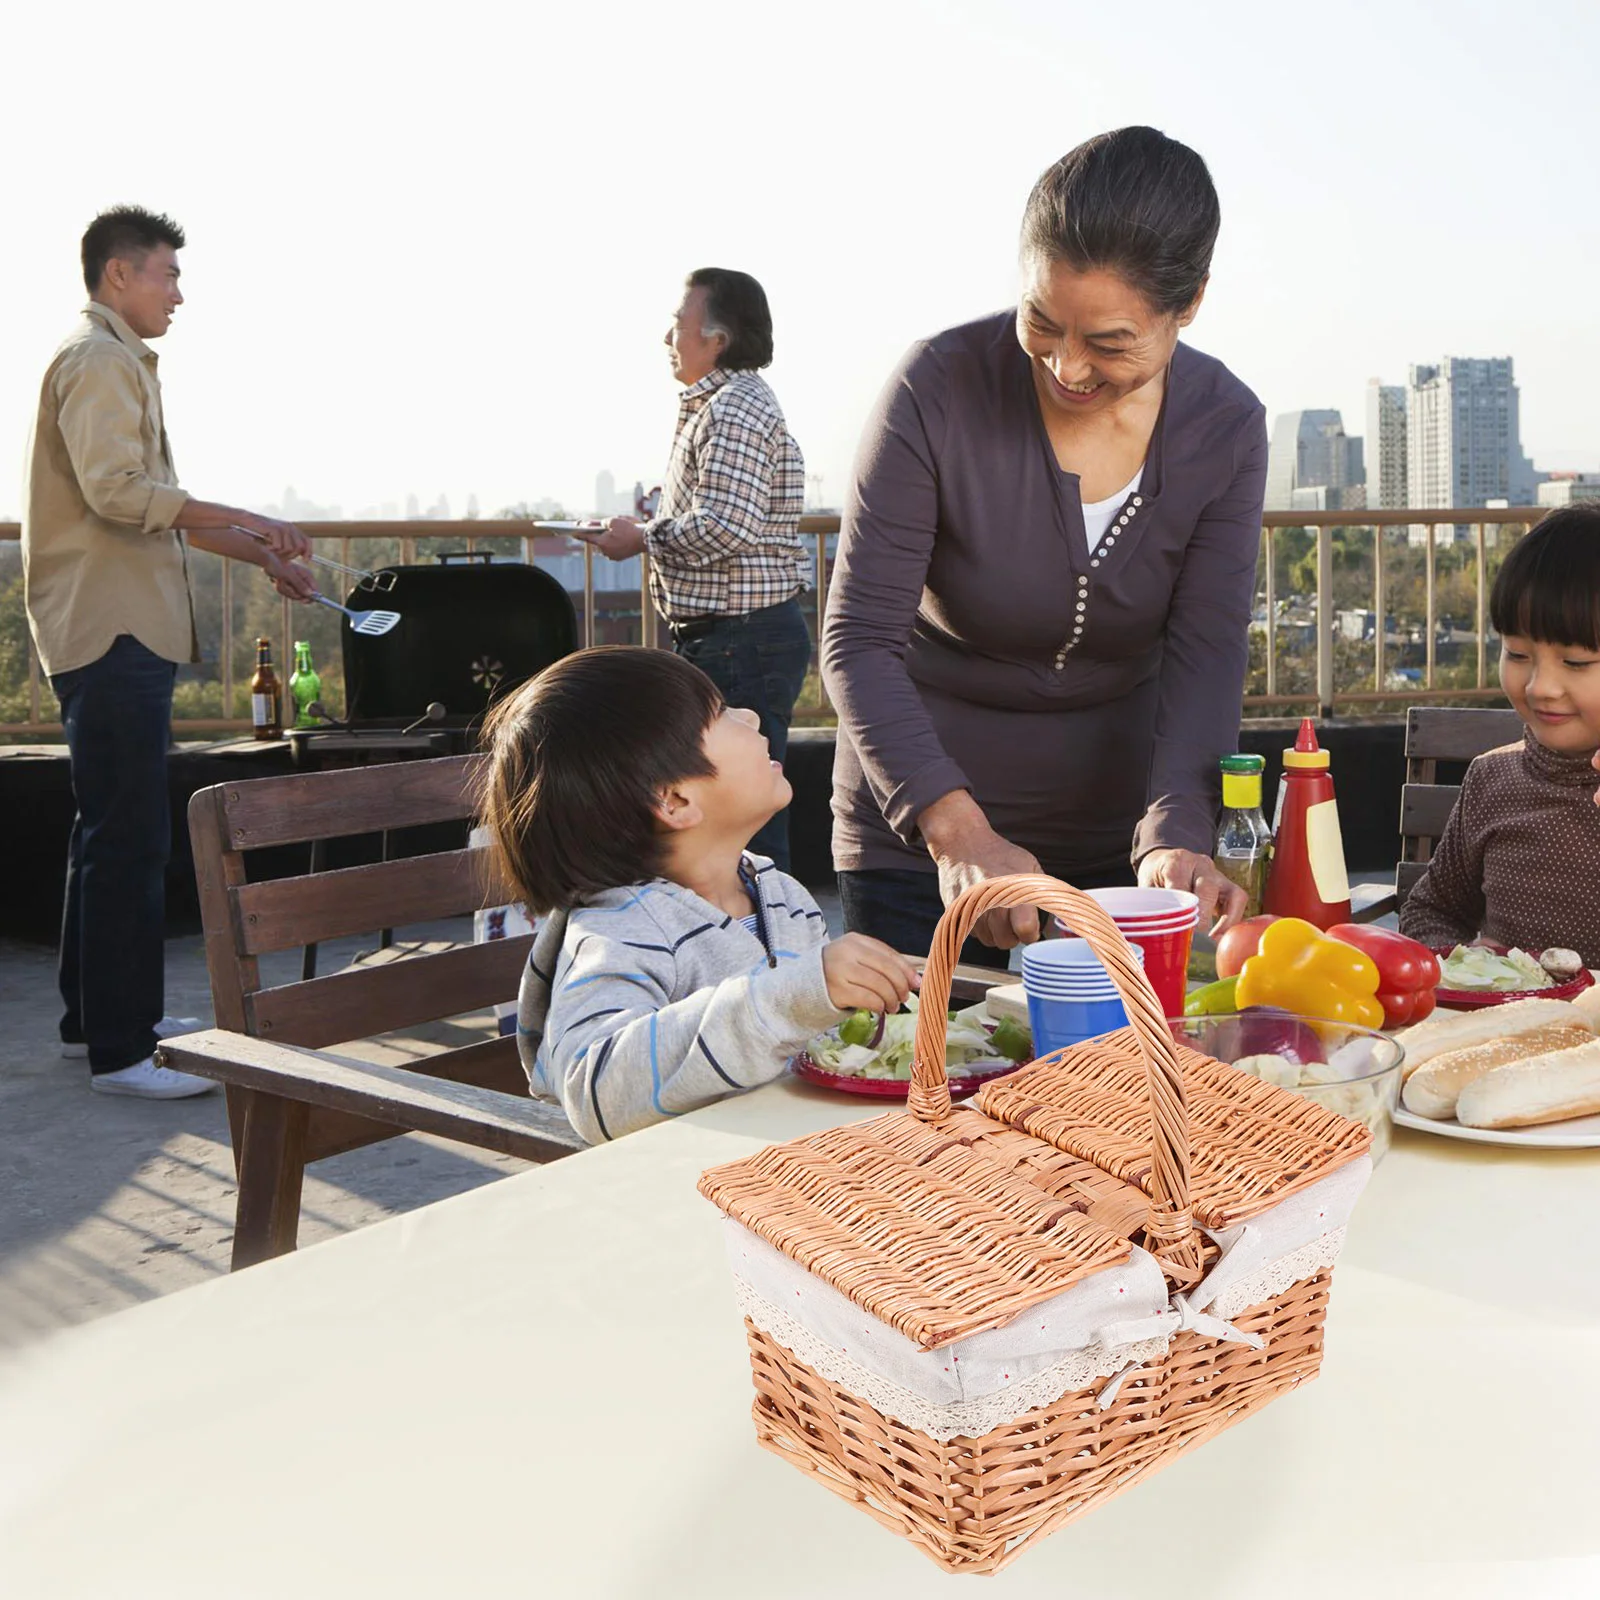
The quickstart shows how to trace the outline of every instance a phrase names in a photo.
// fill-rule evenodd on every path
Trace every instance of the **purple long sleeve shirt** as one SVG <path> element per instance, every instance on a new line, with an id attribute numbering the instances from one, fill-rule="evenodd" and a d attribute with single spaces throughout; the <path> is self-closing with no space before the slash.
<path id="1" fill-rule="evenodd" d="M 1044 428 L 1028 360 L 1008 310 L 916 344 L 886 386 L 863 435 L 843 524 L 822 649 L 823 674 L 840 719 L 834 778 L 834 857 L 838 870 L 933 866 L 915 826 L 919 813 L 950 790 L 969 789 L 995 828 L 1059 876 L 1110 870 L 1165 845 L 1209 853 L 1219 795 L 1218 758 L 1236 747 L 1264 495 L 1267 443 L 1262 404 L 1220 362 L 1179 344 L 1140 482 L 1093 553 L 1088 548 L 1077 475 L 1061 471 Z"/>

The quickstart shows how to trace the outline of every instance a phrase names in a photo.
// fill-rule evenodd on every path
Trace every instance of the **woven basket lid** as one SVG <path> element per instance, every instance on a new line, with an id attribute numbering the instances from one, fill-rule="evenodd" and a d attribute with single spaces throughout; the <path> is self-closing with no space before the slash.
<path id="1" fill-rule="evenodd" d="M 740 1161 L 704 1172 L 699 1191 L 737 1220 L 876 1317 L 927 1349 L 1000 1325 L 1101 1270 L 1130 1259 L 1130 1240 L 1106 1225 L 1142 1216 L 1149 1208 L 1142 1195 L 1088 1163 L 1068 1161 L 1033 1174 L 1018 1157 L 1018 1140 L 1038 1151 L 1048 1148 L 968 1108 L 932 1123 L 902 1111 L 765 1148 Z"/>
<path id="2" fill-rule="evenodd" d="M 1195 1221 L 1217 1230 L 1244 1221 L 1324 1178 L 1370 1149 L 1370 1130 L 1303 1097 L 1177 1044 L 1190 1141 L 1189 1198 Z M 980 1110 L 1151 1193 L 1152 1119 L 1140 1042 L 1131 1028 L 1056 1053 L 985 1086 L 975 1101 Z"/>

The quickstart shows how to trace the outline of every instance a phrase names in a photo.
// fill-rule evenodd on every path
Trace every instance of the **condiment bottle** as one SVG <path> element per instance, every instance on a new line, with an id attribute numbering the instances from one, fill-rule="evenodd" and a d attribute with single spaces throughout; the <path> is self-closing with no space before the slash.
<path id="1" fill-rule="evenodd" d="M 1255 755 L 1233 754 L 1221 759 L 1223 811 L 1215 839 L 1214 860 L 1222 874 L 1245 891 L 1248 902 L 1243 916 L 1254 917 L 1262 911 L 1273 838 L 1261 811 L 1264 758 Z"/>
<path id="2" fill-rule="evenodd" d="M 308 641 L 296 641 L 295 646 L 295 667 L 289 683 L 290 695 L 296 710 L 294 725 L 297 729 L 316 728 L 319 724 L 316 717 L 311 714 L 309 707 L 321 697 L 320 677 L 314 669 Z"/>
<path id="3" fill-rule="evenodd" d="M 1328 751 L 1320 749 L 1311 718 L 1303 720 L 1294 747 L 1284 752 L 1276 834 L 1264 903 L 1265 913 L 1302 918 L 1322 930 L 1349 920 L 1351 903 Z"/>
<path id="4" fill-rule="evenodd" d="M 251 714 L 254 737 L 258 740 L 270 740 L 280 738 L 282 734 L 281 689 L 273 667 L 270 640 L 258 637 L 256 668 L 250 682 Z"/>

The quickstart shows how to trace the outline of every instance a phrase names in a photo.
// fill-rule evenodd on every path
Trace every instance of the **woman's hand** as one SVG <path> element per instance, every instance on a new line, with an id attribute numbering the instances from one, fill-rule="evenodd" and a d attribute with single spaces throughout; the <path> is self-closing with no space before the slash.
<path id="1" fill-rule="evenodd" d="M 1248 904 L 1246 892 L 1223 875 L 1210 857 L 1182 849 L 1157 849 L 1146 854 L 1139 862 L 1138 877 L 1141 886 L 1161 887 L 1195 894 L 1199 901 L 1199 927 L 1210 927 L 1208 936 L 1214 938 L 1241 920 Z"/>
<path id="2" fill-rule="evenodd" d="M 1013 874 L 1038 874 L 1042 869 L 1034 856 L 1000 836 L 989 825 L 981 809 L 966 791 L 953 791 L 926 809 L 918 818 L 918 826 L 938 869 L 941 896 L 947 908 L 966 889 L 992 878 Z M 972 933 L 983 943 L 1001 950 L 1037 941 L 1039 934 L 1039 914 L 1033 906 L 991 910 L 975 926 Z"/>

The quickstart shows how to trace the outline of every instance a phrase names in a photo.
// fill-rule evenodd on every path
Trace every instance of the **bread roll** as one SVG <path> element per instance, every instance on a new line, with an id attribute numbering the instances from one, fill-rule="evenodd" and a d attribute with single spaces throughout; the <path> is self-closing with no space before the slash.
<path id="1" fill-rule="evenodd" d="M 1600 1040 L 1591 1039 L 1590 1043 L 1497 1067 L 1463 1088 L 1457 1106 L 1457 1120 L 1467 1127 L 1500 1129 L 1539 1125 L 1600 1112 Z"/>
<path id="2" fill-rule="evenodd" d="M 1586 1022 L 1595 1032 L 1600 1033 L 1600 984 L 1596 984 L 1582 991 L 1569 1002 L 1582 1021 Z"/>
<path id="3" fill-rule="evenodd" d="M 1469 1012 L 1436 1012 L 1425 1021 L 1396 1035 L 1406 1052 L 1404 1075 L 1408 1079 L 1424 1064 L 1442 1054 L 1479 1045 L 1561 1021 L 1581 1021 L 1593 1034 L 1600 1023 L 1600 1013 L 1579 1011 L 1565 1001 L 1533 998 Z"/>
<path id="4" fill-rule="evenodd" d="M 1455 1116 L 1458 1097 L 1466 1086 L 1494 1068 L 1516 1061 L 1576 1047 L 1592 1041 L 1594 1036 L 1589 1028 L 1576 1018 L 1540 1025 L 1528 1031 L 1468 1048 L 1451 1051 L 1428 1060 L 1406 1080 L 1401 1098 L 1407 1109 L 1421 1116 L 1443 1120 Z"/>

